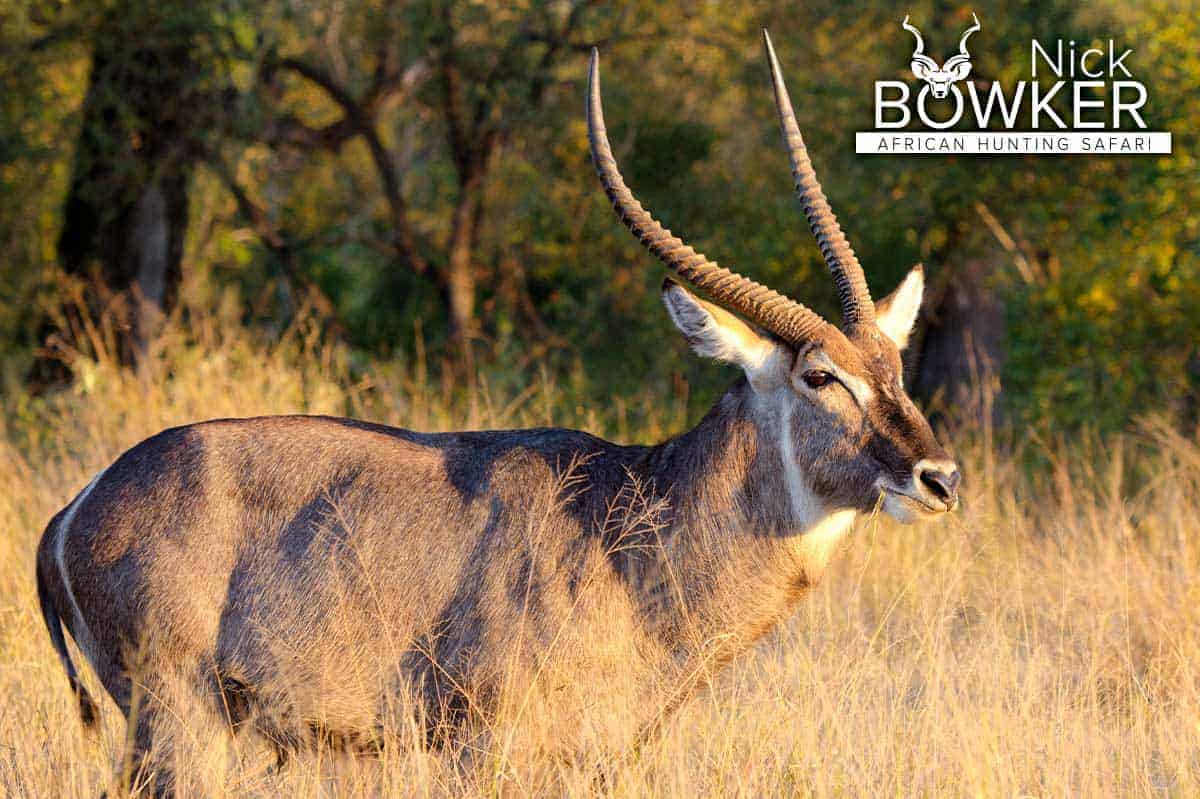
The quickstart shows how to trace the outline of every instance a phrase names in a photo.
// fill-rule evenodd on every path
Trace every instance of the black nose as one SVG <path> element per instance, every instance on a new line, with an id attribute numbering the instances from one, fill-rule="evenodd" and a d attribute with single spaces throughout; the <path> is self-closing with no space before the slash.
<path id="1" fill-rule="evenodd" d="M 930 490 L 932 494 L 948 506 L 952 506 L 956 500 L 958 487 L 961 477 L 959 471 L 955 470 L 948 473 L 937 469 L 926 469 L 921 472 L 920 477 L 921 482 Z"/>

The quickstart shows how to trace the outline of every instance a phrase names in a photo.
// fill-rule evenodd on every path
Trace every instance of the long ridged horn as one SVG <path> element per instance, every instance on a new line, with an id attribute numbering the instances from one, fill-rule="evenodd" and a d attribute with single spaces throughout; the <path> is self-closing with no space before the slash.
<path id="1" fill-rule="evenodd" d="M 803 140 L 769 35 L 764 28 L 763 36 L 773 84 L 776 104 L 785 144 L 790 160 L 796 189 L 821 252 L 834 279 L 841 302 L 844 323 L 847 327 L 875 323 L 874 307 L 862 268 L 840 227 L 820 186 Z"/>
<path id="2" fill-rule="evenodd" d="M 771 289 L 719 265 L 693 249 L 662 226 L 636 199 L 622 178 L 607 136 L 601 104 L 598 49 L 593 48 L 590 61 L 587 112 L 588 130 L 592 159 L 607 196 L 621 220 L 640 242 L 677 275 L 721 305 L 796 346 L 825 337 L 831 326 L 816 313 L 803 305 Z"/>

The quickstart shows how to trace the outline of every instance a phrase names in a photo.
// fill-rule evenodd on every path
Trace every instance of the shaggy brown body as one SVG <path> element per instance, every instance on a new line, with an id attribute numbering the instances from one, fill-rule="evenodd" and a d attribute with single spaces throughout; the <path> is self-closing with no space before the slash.
<path id="1" fill-rule="evenodd" d="M 722 663 L 774 625 L 824 569 L 826 550 L 806 551 L 782 485 L 776 424 L 742 380 L 692 432 L 657 447 L 621 447 L 575 431 L 545 430 L 427 435 L 343 419 L 288 417 L 214 421 L 166 431 L 125 453 L 83 496 L 50 524 L 38 550 L 38 577 L 49 613 L 64 620 L 123 713 L 128 715 L 136 681 L 149 696 L 188 700 L 239 727 L 249 726 L 281 745 L 293 745 L 317 729 L 342 741 L 371 741 L 384 723 L 398 685 L 413 691 L 432 737 L 464 723 L 467 709 L 487 713 L 506 685 L 534 685 L 537 693 L 553 694 L 557 726 L 620 742 L 651 726 Z M 156 732 L 179 713 L 146 704 L 137 733 L 139 752 L 149 752 Z M 622 729 L 590 730 L 587 720 L 620 721 Z"/>
<path id="2" fill-rule="evenodd" d="M 919 267 L 885 301 L 873 303 L 861 269 L 819 188 L 768 43 L 780 119 L 804 207 L 842 298 L 845 329 L 837 329 L 803 306 L 709 261 L 669 233 L 636 202 L 617 169 L 603 124 L 597 56 L 592 57 L 588 114 L 593 160 L 620 218 L 666 265 L 754 323 L 700 300 L 669 280 L 662 293 L 668 312 L 696 353 L 737 364 L 745 373 L 694 430 L 656 447 L 618 446 L 581 432 L 549 429 L 428 435 L 343 419 L 291 417 L 215 421 L 166 431 L 129 450 L 51 521 L 38 550 L 37 581 L 46 623 L 88 722 L 96 709 L 79 684 L 62 632 L 63 621 L 122 711 L 134 720 L 132 759 L 162 792 L 172 787 L 170 750 L 199 715 L 224 720 L 236 731 L 251 729 L 285 752 L 317 739 L 368 749 L 382 744 L 388 730 L 417 720 L 429 742 L 462 741 L 506 723 L 546 731 L 529 737 L 569 752 L 621 748 L 656 726 L 722 665 L 775 625 L 820 575 L 856 513 L 878 506 L 904 521 L 953 510 L 959 475 L 901 385 L 900 355 L 920 305 L 923 278 Z"/>

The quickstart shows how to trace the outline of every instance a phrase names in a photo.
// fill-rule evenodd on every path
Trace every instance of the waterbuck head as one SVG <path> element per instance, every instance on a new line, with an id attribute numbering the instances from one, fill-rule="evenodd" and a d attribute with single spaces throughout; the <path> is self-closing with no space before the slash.
<path id="1" fill-rule="evenodd" d="M 669 269 L 712 301 L 706 303 L 670 279 L 664 286 L 664 301 L 672 318 L 697 353 L 742 367 L 761 417 L 772 420 L 793 502 L 806 501 L 825 509 L 871 510 L 882 500 L 882 509 L 903 522 L 936 515 L 956 507 L 959 472 L 935 439 L 930 426 L 903 389 L 900 350 L 905 345 L 920 305 L 923 288 L 922 267 L 916 266 L 896 290 L 878 304 L 872 302 L 861 265 L 842 232 L 815 176 L 769 37 L 763 32 L 779 118 L 799 198 L 840 296 L 843 324 L 838 328 L 807 307 L 720 265 L 688 246 L 653 218 L 633 195 L 621 176 L 606 134 L 600 95 L 598 53 L 593 49 L 589 75 L 588 122 L 592 158 L 606 192 L 623 224 Z"/>
<path id="2" fill-rule="evenodd" d="M 965 31 L 960 40 L 959 53 L 950 57 L 941 67 L 929 56 L 924 54 L 924 44 L 920 32 L 916 27 L 909 24 L 909 16 L 905 17 L 902 27 L 912 33 L 916 40 L 916 48 L 911 58 L 911 69 L 915 77 L 928 83 L 935 98 L 941 99 L 947 97 L 952 84 L 967 77 L 971 70 L 970 54 L 967 49 L 967 38 L 982 28 L 976 15 L 972 14 L 975 23 Z"/>

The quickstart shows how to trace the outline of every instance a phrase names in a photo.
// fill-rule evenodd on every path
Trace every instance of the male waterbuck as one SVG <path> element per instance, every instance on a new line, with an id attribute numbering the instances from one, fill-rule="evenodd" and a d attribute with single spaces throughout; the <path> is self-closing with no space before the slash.
<path id="1" fill-rule="evenodd" d="M 664 229 L 632 196 L 613 157 L 602 116 L 597 53 L 590 63 L 587 116 L 593 162 L 619 218 L 671 271 L 710 299 L 704 302 L 669 279 L 662 292 L 667 311 L 696 353 L 738 365 L 745 373 L 693 429 L 657 446 L 620 446 L 577 431 L 553 429 L 425 434 L 340 418 L 298 416 L 211 421 L 163 431 L 122 455 L 49 522 L 37 554 L 37 584 L 45 621 L 88 725 L 97 709 L 77 678 L 61 631 L 64 623 L 110 695 L 131 720 L 131 762 L 163 792 L 172 788 L 170 737 L 205 714 L 247 739 L 270 742 L 280 755 L 320 741 L 370 749 L 382 744 L 396 706 L 434 747 L 486 730 L 510 702 L 520 716 L 553 725 L 550 740 L 617 749 L 650 732 L 722 665 L 782 620 L 816 581 L 856 515 L 878 508 L 903 521 L 934 517 L 956 507 L 959 473 L 902 387 L 900 355 L 920 304 L 923 276 L 917 267 L 891 296 L 877 304 L 817 181 L 768 38 L 766 48 L 780 122 L 801 202 L 839 293 L 844 323 L 839 329 L 802 305 L 710 261 Z"/>

